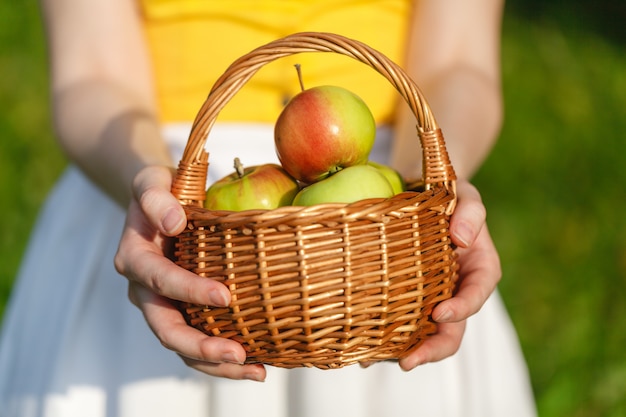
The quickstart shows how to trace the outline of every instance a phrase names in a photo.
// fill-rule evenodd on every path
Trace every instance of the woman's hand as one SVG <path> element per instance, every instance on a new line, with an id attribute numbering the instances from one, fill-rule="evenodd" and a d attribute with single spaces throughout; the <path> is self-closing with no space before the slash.
<path id="1" fill-rule="evenodd" d="M 477 189 L 466 181 L 459 181 L 457 185 L 458 203 L 450 225 L 452 241 L 458 246 L 459 281 L 456 294 L 451 298 L 440 303 L 433 311 L 433 319 L 439 323 L 437 333 L 427 340 L 416 350 L 400 361 L 401 368 L 408 371 L 422 364 L 441 360 L 454 354 L 460 346 L 464 332 L 466 319 L 478 312 L 494 290 L 501 277 L 501 270 L 499 257 L 486 226 L 486 210 Z"/>
<path id="2" fill-rule="evenodd" d="M 168 237 L 182 232 L 186 223 L 184 210 L 170 192 L 172 171 L 164 167 L 149 167 L 139 172 L 133 185 L 133 196 L 115 262 L 116 269 L 129 280 L 129 299 L 142 311 L 149 326 L 165 347 L 178 353 L 187 365 L 210 375 L 238 379 L 265 380 L 266 370 L 262 365 L 243 365 L 246 355 L 242 346 L 234 341 L 206 335 L 188 325 L 171 300 L 218 306 L 227 306 L 231 298 L 227 288 L 213 280 L 199 278 L 194 274 L 179 267 L 169 260 Z M 495 288 L 501 276 L 499 258 L 485 224 L 486 212 L 477 190 L 465 180 L 457 183 L 458 204 L 451 221 L 452 240 L 457 245 L 459 272 L 458 290 L 454 297 L 439 304 L 433 312 L 433 318 L 439 322 L 438 332 L 424 343 L 414 352 L 399 362 L 402 369 L 409 370 L 421 364 L 438 361 L 454 354 L 459 348 L 465 327 L 465 320 L 479 310 Z"/>
<path id="3" fill-rule="evenodd" d="M 243 365 L 247 354 L 238 342 L 217 337 L 210 337 L 188 325 L 171 300 L 176 300 L 204 305 L 227 306 L 230 301 L 230 293 L 226 287 L 216 281 L 208 279 L 198 279 L 197 275 L 175 265 L 168 257 L 171 250 L 168 238 L 182 232 L 186 225 L 185 213 L 180 204 L 170 192 L 173 173 L 170 168 L 151 166 L 140 171 L 133 182 L 133 194 L 115 261 L 116 270 L 129 280 L 129 298 L 142 312 L 150 328 L 165 347 L 179 354 L 187 365 L 210 375 L 238 379 L 264 380 L 266 375 L 263 365 Z"/>

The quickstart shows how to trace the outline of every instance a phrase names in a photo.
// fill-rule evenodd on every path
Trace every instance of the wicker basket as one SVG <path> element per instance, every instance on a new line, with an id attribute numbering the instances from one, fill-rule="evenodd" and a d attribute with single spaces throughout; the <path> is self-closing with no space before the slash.
<path id="1" fill-rule="evenodd" d="M 233 301 L 227 309 L 183 304 L 181 309 L 191 325 L 210 335 L 233 339 L 241 343 L 247 351 L 247 363 L 263 363 L 286 368 L 301 367 L 336 368 L 364 361 L 375 361 L 401 358 L 437 330 L 430 316 L 435 304 L 453 295 L 457 267 L 449 233 L 449 218 L 455 206 L 455 176 L 449 160 L 441 132 L 422 94 L 401 68 L 380 53 L 361 43 L 335 34 L 313 32 L 294 34 L 260 47 L 235 61 L 215 84 L 195 120 L 171 190 L 186 208 L 188 227 L 177 239 L 175 255 L 177 264 L 201 276 L 220 281 L 230 289 Z M 210 211 L 202 208 L 208 165 L 205 142 L 219 112 L 246 82 L 264 65 L 276 59 L 301 52 L 330 52 L 349 56 L 369 66 L 387 78 L 409 105 L 415 115 L 423 163 L 423 187 L 386 199 L 370 199 L 351 204 L 331 204 L 238 212 Z"/>

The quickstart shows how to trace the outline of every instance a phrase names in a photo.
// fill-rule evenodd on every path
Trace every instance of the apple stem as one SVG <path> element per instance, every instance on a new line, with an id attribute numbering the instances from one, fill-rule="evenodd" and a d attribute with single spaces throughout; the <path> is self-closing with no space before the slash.
<path id="1" fill-rule="evenodd" d="M 234 158 L 234 167 L 240 179 L 241 178 L 244 176 L 244 169 L 243 165 L 238 157 Z"/>
<path id="2" fill-rule="evenodd" d="M 296 64 L 293 66 L 295 66 L 297 73 L 301 91 L 304 91 L 305 89 L 302 77 L 301 66 L 300 64 Z"/>

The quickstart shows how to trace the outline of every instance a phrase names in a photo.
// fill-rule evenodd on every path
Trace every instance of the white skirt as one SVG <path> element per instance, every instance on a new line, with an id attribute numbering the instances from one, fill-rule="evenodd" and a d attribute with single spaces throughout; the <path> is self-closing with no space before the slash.
<path id="1" fill-rule="evenodd" d="M 127 300 L 127 280 L 116 273 L 113 262 L 124 220 L 125 212 L 92 185 L 76 167 L 69 167 L 51 193 L 36 225 L 7 309 L 0 337 L 0 417 L 197 417 L 376 416 L 532 417 L 536 415 L 526 367 L 515 332 L 497 292 L 493 294 L 478 314 L 470 318 L 460 350 L 452 357 L 405 373 L 394 363 L 378 363 L 366 369 L 354 365 L 338 370 L 268 368 L 267 382 L 236 381 L 207 376 L 187 367 L 176 354 L 163 348 L 147 326 L 139 310 Z M 217 124 L 212 131 L 206 146 L 210 153 L 209 182 L 232 171 L 232 160 L 237 155 L 245 165 L 276 161 L 270 126 Z M 175 161 L 179 160 L 189 132 L 187 124 L 166 127 L 165 133 Z M 384 163 L 388 157 L 389 132 L 382 131 L 372 154 L 374 159 Z"/>

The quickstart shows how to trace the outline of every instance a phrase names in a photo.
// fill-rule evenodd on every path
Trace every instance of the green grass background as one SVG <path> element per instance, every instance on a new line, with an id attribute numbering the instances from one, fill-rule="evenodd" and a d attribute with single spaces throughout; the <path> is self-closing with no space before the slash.
<path id="1" fill-rule="evenodd" d="M 503 33 L 503 66 L 506 118 L 500 141 L 475 179 L 489 210 L 490 227 L 502 258 L 504 275 L 500 288 L 519 333 L 529 366 L 541 417 L 626 416 L 626 167 L 626 116 L 626 35 L 620 27 L 626 13 L 617 1 L 575 1 L 567 3 L 516 0 L 508 3 Z M 30 231 L 42 202 L 67 162 L 54 142 L 48 110 L 46 58 L 37 3 L 0 0 L 0 317 L 5 306 Z"/>

